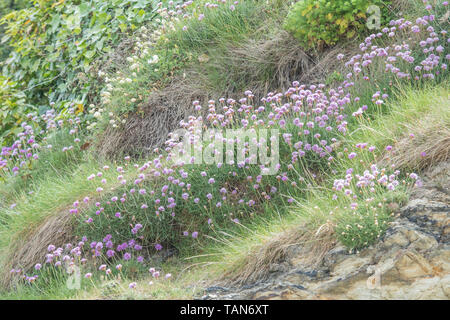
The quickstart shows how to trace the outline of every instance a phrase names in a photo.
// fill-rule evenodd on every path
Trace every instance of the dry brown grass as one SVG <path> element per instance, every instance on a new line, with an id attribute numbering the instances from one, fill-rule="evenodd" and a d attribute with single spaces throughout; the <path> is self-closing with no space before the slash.
<path id="1" fill-rule="evenodd" d="M 288 262 L 292 258 L 300 256 L 300 263 L 305 267 L 313 267 L 320 264 L 325 254 L 335 246 L 336 242 L 333 225 L 329 222 L 317 228 L 312 228 L 307 225 L 301 225 L 285 231 L 275 236 L 270 237 L 266 242 L 260 244 L 244 257 L 244 261 L 241 261 L 240 265 L 237 269 L 229 268 L 232 270 L 224 275 L 221 280 L 226 283 L 232 285 L 243 285 L 256 282 L 268 278 L 272 266 L 284 262 Z"/>
<path id="2" fill-rule="evenodd" d="M 47 251 L 47 245 L 52 244 L 58 247 L 62 247 L 65 244 L 73 240 L 73 232 L 72 216 L 67 213 L 66 209 L 57 214 L 50 216 L 38 226 L 30 225 L 17 235 L 15 240 L 11 242 L 11 247 L 6 249 L 7 255 L 4 260 L 5 265 L 2 265 L 0 276 L 0 287 L 9 288 L 14 285 L 14 280 L 10 270 L 13 268 L 19 268 L 23 270 L 29 270 L 33 268 L 36 263 L 41 262 Z"/>
<path id="3" fill-rule="evenodd" d="M 186 118 L 192 111 L 192 101 L 197 99 L 203 103 L 207 102 L 207 97 L 204 91 L 194 85 L 189 79 L 181 77 L 177 77 L 163 90 L 156 91 L 151 94 L 146 103 L 139 112 L 131 114 L 123 128 L 115 129 L 109 126 L 98 140 L 96 147 L 100 154 L 109 157 L 113 157 L 124 154 L 131 155 L 138 155 L 147 153 L 155 147 L 160 146 L 167 140 L 169 132 L 176 128 L 181 120 Z"/>

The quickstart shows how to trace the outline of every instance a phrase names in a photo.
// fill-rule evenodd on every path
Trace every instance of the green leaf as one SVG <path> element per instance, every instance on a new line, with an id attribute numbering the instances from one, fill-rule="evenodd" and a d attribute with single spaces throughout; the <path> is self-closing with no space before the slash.
<path id="1" fill-rule="evenodd" d="M 95 50 L 88 50 L 84 55 L 87 59 L 91 59 L 95 54 L 96 53 Z"/>
<path id="2" fill-rule="evenodd" d="M 119 27 L 123 33 L 124 32 L 127 30 L 127 25 L 123 23 L 122 22 L 119 26 Z"/>

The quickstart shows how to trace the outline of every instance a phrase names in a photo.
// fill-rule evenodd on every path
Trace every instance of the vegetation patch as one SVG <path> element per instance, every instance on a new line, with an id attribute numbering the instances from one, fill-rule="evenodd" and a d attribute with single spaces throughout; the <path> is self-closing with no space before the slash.
<path id="1" fill-rule="evenodd" d="M 287 8 L 285 1 L 212 1 L 162 2 L 151 6 L 153 18 L 135 30 L 132 41 L 128 36 L 117 37 L 119 58 L 92 59 L 93 66 L 106 61 L 103 69 L 95 69 L 97 80 L 88 79 L 91 97 L 83 102 L 75 95 L 27 114 L 10 141 L 4 140 L 0 160 L 0 234 L 0 257 L 3 286 L 13 298 L 15 293 L 38 297 L 57 295 L 79 297 L 91 290 L 96 297 L 133 298 L 188 296 L 198 292 L 208 276 L 241 284 L 267 277 L 273 264 L 286 261 L 292 248 L 303 250 L 304 265 L 317 266 L 326 252 L 341 242 L 351 251 L 360 251 L 382 238 L 399 206 L 407 199 L 412 187 L 421 185 L 420 169 L 448 157 L 448 62 L 450 58 L 446 16 L 449 4 L 414 4 L 414 18 L 397 17 L 372 34 L 358 30 L 359 46 L 340 42 L 345 49 L 331 48 L 314 55 L 281 27 Z M 10 83 L 5 94 L 25 92 Z M 83 292 L 69 290 L 74 279 Z M 50 84 L 56 95 L 68 93 Z M 133 2 L 128 9 L 134 12 L 140 5 Z M 430 134 L 436 127 L 441 136 Z M 84 24 L 79 35 L 89 28 Z"/>
<path id="2" fill-rule="evenodd" d="M 343 39 L 351 39 L 367 30 L 368 23 L 374 24 L 373 28 L 376 28 L 375 23 L 381 25 L 388 21 L 391 16 L 389 8 L 390 1 L 376 0 L 369 1 L 363 0 L 350 1 L 344 0 L 328 1 L 306 0 L 301 0 L 293 4 L 284 24 L 284 28 L 291 33 L 304 45 L 309 48 L 321 48 L 332 45 Z"/>
<path id="3" fill-rule="evenodd" d="M 137 2 L 130 0 L 116 1 L 94 0 L 88 3 L 77 0 L 69 1 L 32 1 L 32 5 L 20 10 L 8 12 L 0 21 L 0 25 L 6 25 L 2 42 L 7 42 L 12 49 L 8 58 L 2 62 L 3 70 L 0 84 L 1 104 L 2 112 L 0 119 L 2 140 L 10 142 L 20 128 L 19 124 L 27 113 L 39 111 L 42 115 L 48 109 L 47 105 L 52 102 L 58 111 L 69 108 L 69 101 L 88 105 L 88 95 L 95 93 L 97 73 L 95 63 L 98 58 L 113 50 L 125 33 L 129 33 L 145 23 L 153 20 L 156 14 L 152 9 L 153 1 L 145 0 Z M 13 95 L 4 93 L 13 88 L 19 92 Z"/>

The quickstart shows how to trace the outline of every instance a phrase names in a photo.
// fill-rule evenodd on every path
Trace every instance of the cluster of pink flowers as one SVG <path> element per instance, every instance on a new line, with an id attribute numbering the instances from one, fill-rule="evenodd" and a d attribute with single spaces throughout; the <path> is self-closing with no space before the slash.
<path id="1" fill-rule="evenodd" d="M 366 80 L 370 80 L 371 68 L 377 59 L 384 61 L 385 71 L 392 73 L 400 79 L 404 78 L 410 80 L 433 79 L 447 69 L 450 58 L 450 54 L 443 56 L 446 47 L 450 41 L 447 30 L 437 30 L 430 24 L 437 18 L 432 14 L 427 16 L 421 17 L 412 22 L 403 18 L 391 21 L 390 26 L 382 29 L 381 32 L 372 34 L 366 38 L 364 42 L 360 44 L 360 49 L 362 53 L 354 56 L 346 63 L 347 67 L 352 68 L 352 72 L 347 74 L 347 79 L 356 79 L 361 76 Z M 380 47 L 373 42 L 388 37 L 392 38 L 397 37 L 399 40 L 398 44 L 385 47 Z M 383 104 L 384 100 L 377 100 L 377 104 Z M 338 59 L 343 59 L 345 55 L 339 55 Z"/>
<path id="2" fill-rule="evenodd" d="M 63 128 L 68 128 L 69 132 L 74 138 L 74 143 L 79 143 L 80 139 L 77 136 L 80 125 L 80 118 L 75 116 L 74 112 L 74 108 L 70 108 L 65 117 L 59 115 L 52 109 L 39 116 L 31 113 L 27 115 L 30 123 L 24 122 L 21 125 L 23 131 L 18 133 L 15 140 L 11 146 L 3 147 L 0 154 L 0 177 L 6 178 L 19 175 L 23 172 L 30 169 L 35 162 L 39 160 L 39 153 L 45 151 L 52 151 L 53 146 L 46 141 L 50 133 Z M 74 149 L 73 145 L 63 147 L 62 151 L 64 152 Z M 40 132 L 35 132 L 37 127 Z M 56 121 L 57 115 L 60 119 Z M 41 130 L 38 128 L 46 128 Z"/>
<path id="3" fill-rule="evenodd" d="M 122 259 L 126 261 L 131 259 L 134 251 L 136 256 L 142 249 L 135 239 L 132 239 L 127 242 L 115 245 L 112 238 L 112 235 L 108 234 L 101 242 L 93 241 L 89 244 L 86 236 L 82 237 L 81 241 L 74 243 L 68 243 L 61 247 L 57 247 L 53 245 L 48 246 L 44 262 L 35 264 L 33 272 L 38 273 L 47 268 L 55 268 L 60 270 L 64 273 L 73 273 L 77 267 L 80 273 L 84 270 L 84 278 L 89 279 L 95 275 L 102 276 L 114 276 L 114 274 L 123 270 L 123 265 L 117 262 L 120 260 L 115 257 L 116 252 L 124 251 Z M 38 279 L 39 275 L 35 274 L 30 276 L 26 274 L 23 269 L 12 269 L 11 272 L 14 276 L 24 280 L 30 284 L 34 282 Z M 154 268 L 150 268 L 149 271 L 156 280 L 163 274 L 162 271 L 158 271 Z M 140 263 L 144 263 L 144 257 L 138 255 L 135 259 Z M 168 273 L 161 277 L 166 280 L 170 278 L 172 274 Z M 115 267 L 109 267 L 110 264 L 115 264 Z M 133 227 L 140 229 L 138 224 Z"/>
<path id="4" fill-rule="evenodd" d="M 397 177 L 401 174 L 399 170 L 395 170 L 388 175 L 389 170 L 385 168 L 379 170 L 376 164 L 372 164 L 369 170 L 365 170 L 362 175 L 355 174 L 353 168 L 347 169 L 345 179 L 336 179 L 333 184 L 333 190 L 340 192 L 352 199 L 356 201 L 361 194 L 360 190 L 368 191 L 366 192 L 374 194 L 379 187 L 385 188 L 390 191 L 394 191 L 400 184 Z M 420 186 L 421 182 L 417 174 L 411 172 L 410 178 L 414 180 L 416 186 Z M 333 197 L 334 200 L 339 197 L 335 194 Z"/>
<path id="5" fill-rule="evenodd" d="M 11 269 L 10 273 L 15 277 L 18 277 L 26 282 L 30 284 L 34 283 L 39 277 L 39 275 L 35 275 L 29 276 L 27 274 L 26 275 L 22 269 Z M 40 269 L 35 269 L 38 270 Z"/>

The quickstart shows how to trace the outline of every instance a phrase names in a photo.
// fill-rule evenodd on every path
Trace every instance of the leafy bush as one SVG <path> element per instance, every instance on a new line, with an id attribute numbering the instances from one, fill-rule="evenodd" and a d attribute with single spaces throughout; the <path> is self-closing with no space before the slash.
<path id="1" fill-rule="evenodd" d="M 48 101 L 57 103 L 54 107 L 58 110 L 59 102 L 76 100 L 85 104 L 95 85 L 97 76 L 96 63 L 98 58 L 104 58 L 124 37 L 141 25 L 153 19 L 156 14 L 153 9 L 153 0 L 94 0 L 89 1 L 69 0 L 65 1 L 34 1 L 34 6 L 9 13 L 0 19 L 0 25 L 5 25 L 5 34 L 1 41 L 12 47 L 12 52 L 3 63 L 3 74 L 11 85 L 1 87 L 3 92 L 15 82 L 14 89 L 18 91 L 26 90 L 26 98 L 19 106 L 25 113 L 36 110 L 38 105 L 48 105 Z M 0 123 L 2 127 L 18 127 L 11 117 L 1 116 Z M 9 106 L 9 99 L 0 101 L 1 109 L 15 109 Z M 1 95 L 12 96 L 12 92 Z"/>
<path id="2" fill-rule="evenodd" d="M 302 0 L 295 3 L 288 14 L 284 24 L 284 28 L 305 45 L 308 47 L 321 47 L 335 44 L 341 39 L 345 38 L 350 39 L 357 35 L 360 31 L 364 29 L 367 17 L 367 10 L 370 5 L 378 5 L 382 10 L 383 16 L 386 16 L 387 9 L 385 3 L 388 1 L 382 0 L 373 0 L 369 1 L 365 0 L 335 0 L 331 1 L 325 0 Z"/>
<path id="3" fill-rule="evenodd" d="M 15 125 L 25 112 L 25 93 L 18 90 L 18 86 L 17 82 L 11 81 L 4 77 L 0 75 L 0 124 L 2 127 L 0 134 L 0 139 L 11 136 L 12 137 L 23 130 L 21 127 Z"/>
<path id="4" fill-rule="evenodd" d="M 11 11 L 18 10 L 22 9 L 30 5 L 29 1 L 23 0 L 12 0 L 6 1 L 7 0 L 0 2 L 0 17 L 1 17 L 11 12 Z M 1 43 L 3 44 L 0 47 L 0 61 L 2 61 L 9 55 L 11 48 L 6 44 Z M 4 26 L 0 24 L 0 39 L 3 38 L 4 34 Z"/>

